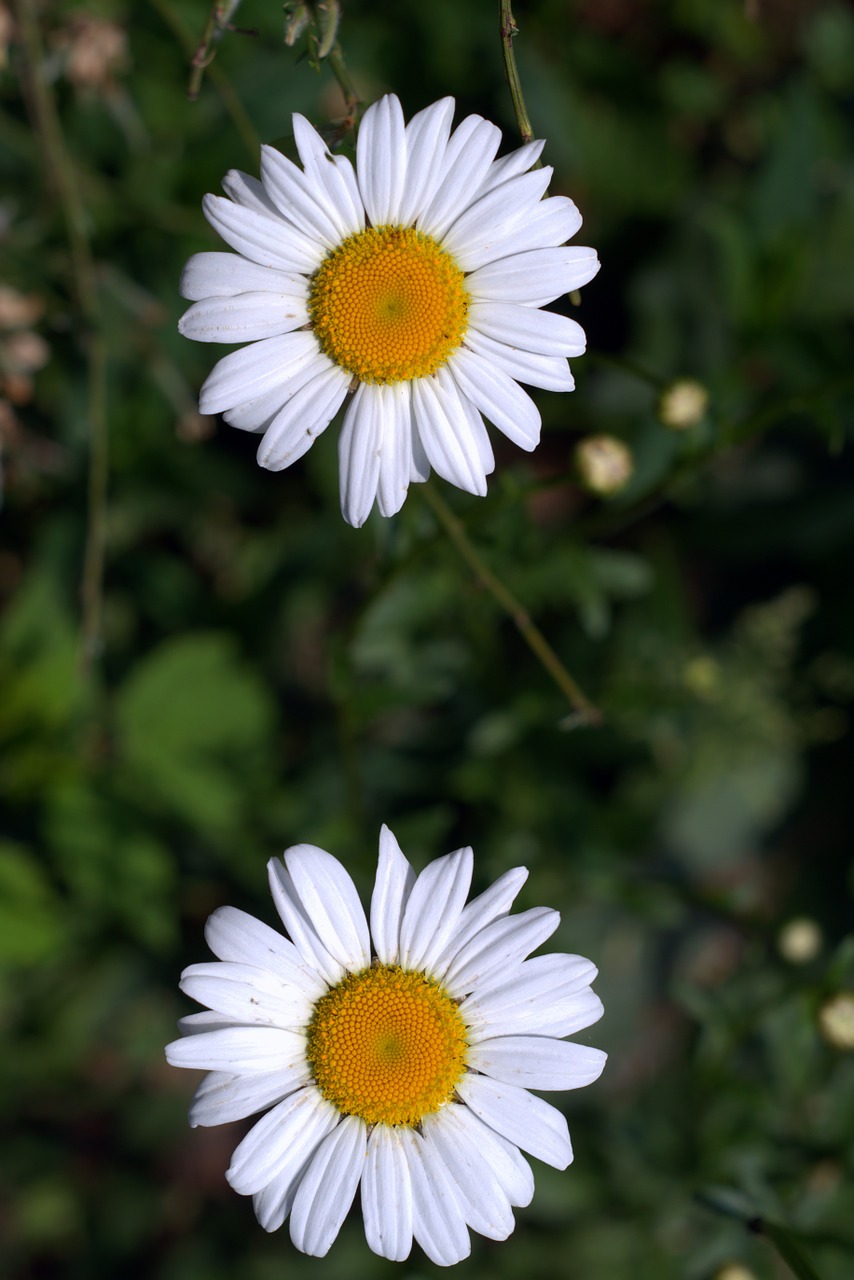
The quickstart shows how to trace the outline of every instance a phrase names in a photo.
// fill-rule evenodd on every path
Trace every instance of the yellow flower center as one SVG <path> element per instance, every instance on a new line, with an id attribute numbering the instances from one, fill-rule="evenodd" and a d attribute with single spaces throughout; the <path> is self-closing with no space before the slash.
<path id="1" fill-rule="evenodd" d="M 367 1123 L 414 1126 L 426 1115 L 435 1112 L 450 1099 L 465 1070 L 466 1027 L 455 1003 L 440 985 L 424 975 L 380 964 L 356 974 L 348 975 L 317 1002 L 308 1032 L 308 1059 L 320 1092 L 344 1114 L 361 1116 Z"/>
<path id="2" fill-rule="evenodd" d="M 459 346 L 467 326 L 468 295 L 463 274 L 450 255 L 431 237 L 411 228 L 377 226 L 350 236 L 325 259 L 311 282 L 308 311 L 321 348 L 336 364 L 366 383 L 392 383 L 425 377 L 442 367 Z"/>

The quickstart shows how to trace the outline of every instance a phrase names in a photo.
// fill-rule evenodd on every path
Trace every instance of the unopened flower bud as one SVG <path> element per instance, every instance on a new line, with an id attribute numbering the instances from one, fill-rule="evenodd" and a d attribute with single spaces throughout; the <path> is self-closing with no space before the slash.
<path id="1" fill-rule="evenodd" d="M 714 1280 L 756 1280 L 755 1273 L 740 1262 L 728 1262 L 715 1273 Z"/>
<path id="2" fill-rule="evenodd" d="M 675 431 L 685 430 L 695 426 L 702 420 L 708 408 L 709 398 L 706 388 L 694 379 L 680 379 L 669 385 L 662 394 L 659 404 L 659 418 L 664 425 Z"/>
<path id="3" fill-rule="evenodd" d="M 285 15 L 285 32 L 284 37 L 285 43 L 289 48 L 294 45 L 308 25 L 310 16 L 307 5 L 303 3 L 288 3 L 284 5 Z"/>
<path id="4" fill-rule="evenodd" d="M 633 460 L 629 447 L 622 441 L 610 435 L 599 435 L 585 438 L 575 448 L 575 463 L 582 483 L 590 492 L 602 496 L 608 496 L 618 493 L 626 484 L 633 473 Z"/>
<path id="5" fill-rule="evenodd" d="M 838 1049 L 846 1051 L 854 1051 L 854 991 L 843 991 L 825 1001 L 819 1011 L 818 1017 L 819 1029 L 829 1044 Z"/>
<path id="6" fill-rule="evenodd" d="M 777 944 L 783 958 L 793 964 L 804 964 L 814 959 L 820 952 L 823 940 L 822 932 L 817 922 L 809 918 L 802 917 L 793 919 L 785 924 L 778 935 Z"/>

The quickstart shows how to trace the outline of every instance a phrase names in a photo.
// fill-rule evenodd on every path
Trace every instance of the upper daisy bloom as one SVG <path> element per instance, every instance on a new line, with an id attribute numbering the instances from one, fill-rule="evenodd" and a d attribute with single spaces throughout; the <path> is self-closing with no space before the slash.
<path id="1" fill-rule="evenodd" d="M 469 1227 L 493 1239 L 505 1239 L 514 1227 L 512 1207 L 529 1204 L 535 1184 L 523 1150 L 561 1170 L 571 1162 L 572 1150 L 564 1116 L 527 1089 L 574 1089 L 597 1079 L 606 1060 L 603 1051 L 562 1040 L 599 1019 L 603 1006 L 589 986 L 597 971 L 588 960 L 569 954 L 525 958 L 556 929 L 559 913 L 546 908 L 507 914 L 528 872 L 517 867 L 466 906 L 472 871 L 472 851 L 466 848 L 436 860 L 417 877 L 392 834 L 383 827 L 369 924 L 350 876 L 336 859 L 316 846 L 298 845 L 268 864 L 272 897 L 291 940 L 236 908 L 221 908 L 208 919 L 206 938 L 220 962 L 191 965 L 182 976 L 182 990 L 211 1010 L 182 1019 L 183 1038 L 166 1047 L 170 1064 L 210 1071 L 195 1091 L 190 1125 L 216 1125 L 270 1109 L 236 1148 L 226 1177 L 236 1191 L 253 1196 L 257 1220 L 270 1232 L 289 1218 L 293 1244 L 310 1255 L 326 1255 L 360 1187 L 367 1244 L 377 1253 L 394 1261 L 407 1259 L 414 1238 L 433 1262 L 449 1266 L 470 1254 Z"/>
<path id="2" fill-rule="evenodd" d="M 559 391 L 574 389 L 566 358 L 585 351 L 584 332 L 575 321 L 539 308 L 592 279 L 600 265 L 593 249 L 564 246 L 582 223 L 574 203 L 564 196 L 543 198 L 553 170 L 532 170 L 544 144 L 535 141 L 496 161 L 501 131 L 478 115 L 469 116 L 451 133 L 454 99 L 446 98 L 420 112 L 406 125 L 398 98 L 390 94 L 368 109 L 359 128 L 356 166 L 331 152 L 305 118 L 294 114 L 293 127 L 302 169 L 271 147 L 261 147 L 261 181 L 232 170 L 222 183 L 228 198 L 207 195 L 203 205 L 207 219 L 236 254 L 205 252 L 191 257 L 182 276 L 181 293 L 194 303 L 179 322 L 182 334 L 200 341 L 251 344 L 219 361 L 201 390 L 200 409 L 245 430 L 264 432 L 257 459 L 266 469 L 281 470 L 303 455 L 353 390 L 339 438 L 341 508 L 347 522 L 362 526 L 375 502 L 386 517 L 400 510 L 411 481 L 425 480 L 431 470 L 468 492 L 483 495 L 495 461 L 483 417 L 527 451 L 537 446 L 541 423 L 537 407 L 517 383 Z"/>

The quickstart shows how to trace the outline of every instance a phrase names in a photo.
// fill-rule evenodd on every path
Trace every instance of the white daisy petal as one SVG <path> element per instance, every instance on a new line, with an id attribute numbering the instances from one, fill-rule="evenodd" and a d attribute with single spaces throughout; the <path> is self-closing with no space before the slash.
<path id="1" fill-rule="evenodd" d="M 438 372 L 437 379 L 446 396 L 454 405 L 454 412 L 458 401 L 464 416 L 482 468 L 486 476 L 491 475 L 495 468 L 495 458 L 488 432 L 480 412 L 471 400 L 460 392 L 459 385 L 449 367 Z"/>
<path id="2" fill-rule="evenodd" d="M 490 1128 L 468 1106 L 454 1106 L 452 1117 L 454 1126 L 467 1135 L 471 1144 L 483 1155 L 506 1195 L 511 1205 L 522 1207 L 527 1206 L 533 1198 L 535 1187 L 533 1173 L 529 1164 L 517 1146 Z"/>
<path id="3" fill-rule="evenodd" d="M 256 292 L 239 294 L 228 298 L 212 297 L 193 304 L 180 319 L 178 329 L 185 336 L 200 341 L 227 343 L 249 342 L 290 332 L 307 323 L 308 313 L 303 299 L 292 295 Z"/>
<path id="4" fill-rule="evenodd" d="M 495 1081 L 488 1077 L 467 1073 L 457 1087 L 458 1094 L 485 1123 L 510 1142 L 547 1164 L 559 1169 L 565 1169 L 572 1160 L 572 1149 L 565 1118 L 554 1107 L 519 1087 Z"/>
<path id="5" fill-rule="evenodd" d="M 309 999 L 316 1000 L 325 992 L 326 985 L 313 969 L 306 966 L 295 946 L 280 933 L 245 912 L 231 906 L 216 909 L 208 919 L 205 929 L 205 938 L 212 952 L 221 960 L 247 965 L 252 964 L 262 965 L 283 982 L 292 985 Z"/>
<path id="6" fill-rule="evenodd" d="M 201 413 L 215 414 L 266 394 L 271 388 L 281 383 L 283 375 L 311 359 L 317 347 L 311 334 L 296 333 L 289 335 L 265 339 L 230 353 L 217 362 L 202 387 L 199 400 Z"/>
<path id="7" fill-rule="evenodd" d="M 261 145 L 261 174 L 264 188 L 282 215 L 310 240 L 319 240 L 329 251 L 350 233 L 345 218 L 325 189 L 285 156 L 270 146 Z"/>
<path id="8" fill-rule="evenodd" d="M 262 214 L 276 218 L 280 216 L 277 208 L 267 194 L 261 181 L 238 170 L 229 170 L 222 181 L 222 188 L 234 203 Z"/>
<path id="9" fill-rule="evenodd" d="M 384 431 L 384 388 L 361 383 L 347 410 L 339 437 L 339 477 L 341 510 L 346 522 L 358 529 L 364 524 L 374 504 L 379 480 L 382 444 Z"/>
<path id="10" fill-rule="evenodd" d="M 382 963 L 392 965 L 399 961 L 400 932 L 404 911 L 416 878 L 414 870 L 403 854 L 395 837 L 388 827 L 383 825 L 380 832 L 378 865 L 370 912 L 370 931 L 377 957 Z"/>
<path id="11" fill-rule="evenodd" d="M 442 982 L 456 998 L 501 975 L 506 974 L 511 967 L 515 967 L 554 932 L 560 921 L 559 912 L 546 908 L 534 908 L 520 914 L 495 921 L 483 929 L 465 946 L 459 950 L 443 975 Z"/>
<path id="12" fill-rule="evenodd" d="M 485 358 L 491 365 L 499 368 L 512 379 L 536 387 L 553 391 L 572 391 L 576 385 L 566 358 L 540 355 L 529 352 L 524 352 L 500 342 L 470 328 L 465 337 L 465 348 Z"/>
<path id="13" fill-rule="evenodd" d="M 454 98 L 447 97 L 431 105 L 415 115 L 406 127 L 407 168 L 406 178 L 397 216 L 401 225 L 408 226 L 414 223 L 434 194 L 436 175 L 441 172 L 450 132 L 454 108 Z"/>
<path id="14" fill-rule="evenodd" d="M 460 405 L 458 396 L 457 404 L 435 378 L 424 378 L 412 383 L 413 410 L 418 422 L 419 438 L 432 468 L 441 476 L 465 491 L 483 496 L 487 492 L 486 476 L 478 441 Z"/>
<path id="15" fill-rule="evenodd" d="M 421 1127 L 425 1144 L 444 1165 L 450 1177 L 465 1220 L 470 1227 L 490 1239 L 503 1240 L 509 1236 L 515 1224 L 510 1202 L 487 1160 L 472 1140 L 468 1132 L 455 1124 L 455 1113 L 466 1109 L 450 1102 L 439 1114 L 425 1117 Z"/>
<path id="16" fill-rule="evenodd" d="M 212 1010 L 247 1024 L 255 1023 L 290 1028 L 303 1026 L 310 1015 L 312 1001 L 304 992 L 265 969 L 244 964 L 215 962 L 190 965 L 182 974 L 180 987 L 188 996 Z"/>
<path id="17" fill-rule="evenodd" d="M 427 1150 L 423 1139 L 413 1130 L 401 1130 L 401 1138 L 411 1182 L 413 1203 L 413 1232 L 416 1240 L 430 1260 L 441 1266 L 450 1266 L 470 1255 L 471 1245 L 466 1223 L 451 1180 L 442 1162 L 436 1159 L 433 1152 Z"/>
<path id="18" fill-rule="evenodd" d="M 534 140 L 493 162 L 477 194 L 480 197 L 512 178 L 529 170 L 541 156 L 545 144 L 543 140 Z"/>
<path id="19" fill-rule="evenodd" d="M 441 182 L 435 195 L 417 221 L 418 229 L 436 238 L 441 238 L 470 202 L 472 193 L 484 179 L 500 143 L 501 133 L 497 127 L 479 117 L 470 117 L 462 123 L 451 137 L 445 152 Z"/>
<path id="20" fill-rule="evenodd" d="M 294 113 L 293 119 L 294 135 L 297 149 L 306 172 L 324 187 L 330 203 L 337 215 L 341 233 L 345 238 L 363 229 L 365 224 L 365 214 L 354 170 L 349 160 L 331 153 L 322 138 L 303 116 Z"/>
<path id="21" fill-rule="evenodd" d="M 469 1028 L 472 1043 L 500 1034 L 535 1034 L 562 1037 L 592 1025 L 602 1014 L 601 1002 L 588 986 L 596 972 L 595 967 L 581 957 L 560 955 L 549 955 L 525 961 L 506 977 L 483 985 L 463 1002 L 461 1010 Z"/>
<path id="22" fill-rule="evenodd" d="M 534 449 L 540 439 L 541 418 L 535 404 L 523 389 L 495 363 L 470 350 L 464 348 L 456 352 L 449 367 L 452 375 L 462 394 L 515 444 L 528 451 Z"/>
<path id="23" fill-rule="evenodd" d="M 329 424 L 339 409 L 348 391 L 349 380 L 344 371 L 331 365 L 299 389 L 288 401 L 273 421 L 261 441 L 257 455 L 259 463 L 268 470 L 277 471 L 286 468 L 303 455 Z"/>
<path id="24" fill-rule="evenodd" d="M 182 1036 L 195 1035 L 205 1032 L 240 1025 L 239 1020 L 221 1014 L 206 1010 L 198 1013 L 187 1015 L 179 1019 L 178 1024 L 179 1030 Z"/>
<path id="25" fill-rule="evenodd" d="M 180 283 L 180 294 L 191 302 L 216 297 L 229 297 L 244 293 L 259 292 L 282 293 L 305 299 L 307 295 L 307 284 L 305 276 L 292 272 L 279 271 L 250 261 L 238 254 L 221 252 L 202 252 L 191 256 L 184 268 Z"/>
<path id="26" fill-rule="evenodd" d="M 203 200 L 204 215 L 224 241 L 250 261 L 286 272 L 311 272 L 317 269 L 324 255 L 324 247 L 320 244 L 314 245 L 310 239 L 282 219 L 235 203 L 224 197 L 206 195 Z"/>
<path id="27" fill-rule="evenodd" d="M 468 1066 L 499 1081 L 537 1090 L 567 1090 L 582 1087 L 593 1082 L 601 1075 L 607 1056 L 604 1052 L 591 1047 L 542 1036 L 507 1036 L 485 1040 L 471 1047 Z"/>
<path id="28" fill-rule="evenodd" d="M 536 213 L 552 175 L 551 167 L 547 167 L 521 176 L 481 195 L 461 214 L 443 238 L 443 243 L 464 271 L 471 271 L 499 255 L 493 252 L 495 246 L 504 243 L 522 223 Z"/>
<path id="29" fill-rule="evenodd" d="M 410 384 L 402 382 L 378 388 L 382 395 L 383 428 L 380 455 L 380 466 L 377 490 L 377 503 L 380 513 L 385 517 L 395 514 L 402 506 L 407 494 L 413 467 L 413 431 Z"/>
<path id="30" fill-rule="evenodd" d="M 466 847 L 432 862 L 417 878 L 408 898 L 400 929 L 400 963 L 407 968 L 429 971 L 458 922 L 470 885 L 473 867 L 473 856 L 471 848 Z"/>
<path id="31" fill-rule="evenodd" d="M 467 287 L 475 300 L 511 302 L 529 306 L 540 307 L 586 284 L 597 274 L 600 265 L 596 251 L 578 246 L 565 246 L 553 249 L 540 249 L 518 254 L 488 264 L 471 273 L 466 280 Z"/>
<path id="32" fill-rule="evenodd" d="M 375 227 L 400 222 L 399 210 L 406 177 L 406 143 L 404 119 L 399 100 L 393 95 L 386 95 L 367 110 L 360 125 L 357 142 L 357 170 L 361 194 L 368 217 Z"/>
<path id="33" fill-rule="evenodd" d="M 323 1140 L 340 1122 L 341 1118 L 336 1108 L 322 1098 L 316 1088 L 310 1086 L 288 1096 L 256 1123 L 235 1150 L 226 1177 L 233 1189 L 241 1194 L 253 1194 L 260 1191 L 274 1179 L 301 1169 Z"/>
<path id="34" fill-rule="evenodd" d="M 410 479 L 410 483 L 417 483 L 424 482 L 429 479 L 431 472 L 430 463 L 420 438 L 417 420 L 413 413 L 412 424 L 412 453 Z"/>
<path id="35" fill-rule="evenodd" d="M 352 878 L 339 861 L 324 850 L 308 844 L 302 844 L 286 849 L 283 859 L 301 906 L 326 950 L 345 967 L 353 972 L 369 966 L 371 958 L 368 924 Z"/>
<path id="36" fill-rule="evenodd" d="M 596 968 L 578 956 L 524 957 L 553 931 L 559 915 L 546 907 L 508 914 L 527 871 L 516 867 L 466 906 L 472 873 L 472 851 L 465 848 L 429 864 L 417 878 L 389 829 L 382 828 L 370 928 L 349 873 L 330 853 L 311 845 L 295 845 L 269 864 L 271 892 L 289 938 L 231 907 L 213 914 L 205 931 L 218 960 L 189 966 L 182 975 L 182 989 L 209 1007 L 180 1021 L 185 1037 L 166 1046 L 172 1065 L 207 1071 L 189 1109 L 192 1126 L 234 1121 L 263 1112 L 235 1150 L 226 1178 L 239 1194 L 251 1195 L 261 1227 L 274 1232 L 290 1217 L 292 1241 L 314 1257 L 328 1253 L 360 1186 L 366 1240 L 375 1253 L 393 1260 L 407 1259 L 414 1238 L 434 1264 L 451 1265 L 470 1253 L 469 1227 L 494 1240 L 506 1239 L 514 1227 L 513 1207 L 530 1203 L 535 1183 L 523 1150 L 561 1169 L 573 1158 L 565 1118 L 528 1089 L 573 1089 L 593 1081 L 602 1070 L 605 1054 L 560 1038 L 596 1019 L 602 1008 L 589 986 Z M 423 1063 L 436 1062 L 436 1078 L 423 1075 Z"/>
<path id="37" fill-rule="evenodd" d="M 300 1183 L 294 1199 L 290 1217 L 290 1235 L 295 1246 L 309 1256 L 325 1257 L 338 1234 L 351 1205 L 365 1165 L 367 1133 L 364 1121 L 355 1116 L 347 1116 L 323 1141 L 317 1149 Z"/>
<path id="38" fill-rule="evenodd" d="M 291 1092 L 303 1087 L 311 1080 L 307 1064 L 303 1072 L 294 1074 L 293 1083 L 276 1068 L 268 1072 L 234 1075 L 227 1072 L 213 1071 L 207 1074 L 197 1088 L 190 1107 L 189 1120 L 191 1127 L 208 1127 L 243 1119 L 276 1104 Z"/>
<path id="39" fill-rule="evenodd" d="M 457 927 L 452 934 L 443 955 L 448 964 L 473 936 L 494 920 L 507 915 L 515 899 L 528 877 L 528 868 L 516 867 L 506 872 L 486 890 L 468 903 L 461 914 Z M 443 973 L 442 962 L 441 958 L 437 963 L 438 972 Z"/>
<path id="40" fill-rule="evenodd" d="M 271 1070 L 274 1066 L 280 1066 L 283 1072 L 296 1074 L 303 1069 L 305 1058 L 305 1041 L 301 1033 L 272 1026 L 235 1025 L 198 1033 L 171 1043 L 166 1048 L 167 1059 L 172 1065 L 196 1069 L 224 1071 L 230 1073 Z"/>
<path id="41" fill-rule="evenodd" d="M 288 362 L 280 366 L 278 380 L 265 387 L 263 391 L 223 411 L 223 418 L 232 426 L 241 430 L 253 432 L 266 431 L 288 401 L 305 386 L 331 367 L 328 358 L 317 350 L 310 334 L 293 334 L 292 339 L 310 339 L 307 343 L 300 342 L 289 355 Z"/>
<path id="42" fill-rule="evenodd" d="M 576 356 L 582 354 L 586 345 L 584 330 L 571 318 L 554 313 L 509 303 L 473 302 L 469 314 L 471 327 L 498 341 L 540 354 L 558 356 Z M 457 352 L 455 358 L 464 353 Z"/>
<path id="43" fill-rule="evenodd" d="M 367 1153 L 361 1185 L 361 1196 L 365 1225 L 366 1241 L 374 1253 L 393 1261 L 405 1261 L 411 1252 L 413 1233 L 413 1198 L 409 1169 L 399 1129 L 390 1126 L 376 1125 L 368 1140 Z"/>
<path id="44" fill-rule="evenodd" d="M 456 249 L 455 258 L 464 270 L 471 272 L 486 264 L 518 253 L 560 246 L 577 232 L 581 224 L 581 217 L 575 205 L 569 197 L 553 196 L 528 207 L 523 216 L 500 231 L 494 230 L 490 237 L 480 242 L 472 241 L 465 249 Z M 520 178 L 513 181 L 521 183 L 524 179 Z M 503 188 L 496 195 L 500 198 Z"/>
<path id="45" fill-rule="evenodd" d="M 318 937 L 297 895 L 289 872 L 280 859 L 274 858 L 268 862 L 268 875 L 271 892 L 276 908 L 288 933 L 304 962 L 316 971 L 330 985 L 337 983 L 343 976 L 345 971 L 343 965 L 330 955 Z"/>
<path id="46" fill-rule="evenodd" d="M 252 1197 L 256 1218 L 265 1231 L 272 1232 L 281 1228 L 290 1213 L 295 1195 L 310 1160 L 310 1156 L 305 1158 L 302 1164 L 292 1168 L 288 1167 Z"/>

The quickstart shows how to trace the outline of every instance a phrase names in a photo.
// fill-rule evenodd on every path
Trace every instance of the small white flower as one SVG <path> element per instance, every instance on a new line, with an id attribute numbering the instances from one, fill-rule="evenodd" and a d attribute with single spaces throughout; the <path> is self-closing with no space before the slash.
<path id="1" fill-rule="evenodd" d="M 216 1125 L 268 1110 L 236 1148 L 226 1177 L 236 1192 L 252 1195 L 259 1223 L 272 1232 L 289 1217 L 292 1242 L 305 1253 L 324 1257 L 339 1231 L 359 1186 L 367 1241 L 373 1251 L 392 1260 L 407 1259 L 414 1238 L 433 1262 L 450 1266 L 470 1254 L 469 1228 L 498 1241 L 514 1230 L 512 1207 L 528 1205 L 535 1186 L 524 1151 L 561 1170 L 573 1159 L 566 1121 L 561 1113 L 527 1090 L 574 1089 L 598 1079 L 606 1059 L 602 1051 L 561 1039 L 595 1023 L 603 1010 L 590 985 L 597 969 L 584 958 L 562 953 L 526 959 L 558 926 L 558 912 L 540 907 L 510 917 L 510 907 L 528 873 L 523 867 L 511 870 L 466 906 L 474 859 L 468 847 L 434 861 L 417 877 L 389 829 L 383 826 L 369 925 L 352 880 L 338 860 L 315 846 L 297 845 L 269 863 L 271 894 L 291 940 L 234 907 L 221 908 L 209 918 L 205 937 L 220 961 L 193 965 L 182 974 L 182 990 L 211 1010 L 181 1019 L 183 1038 L 166 1047 L 172 1065 L 208 1070 L 191 1103 L 190 1125 Z"/>
<path id="2" fill-rule="evenodd" d="M 470 493 L 483 495 L 494 461 L 484 416 L 521 448 L 532 451 L 539 439 L 541 415 L 519 383 L 561 392 L 574 389 L 567 358 L 585 351 L 585 334 L 574 320 L 539 308 L 589 281 L 600 267 L 594 250 L 564 245 L 582 223 L 571 199 L 545 196 L 552 169 L 531 170 L 544 145 L 535 141 L 496 161 L 501 131 L 479 116 L 469 116 L 451 133 L 454 99 L 440 100 L 405 123 L 399 100 L 391 94 L 367 109 L 359 131 L 356 166 L 329 151 L 319 135 L 300 114 L 292 118 L 302 169 L 271 147 L 262 147 L 260 181 L 232 170 L 222 183 L 228 198 L 208 195 L 203 205 L 207 219 L 237 254 L 203 252 L 189 259 L 182 278 L 181 294 L 194 302 L 180 322 L 181 333 L 200 341 L 250 344 L 219 361 L 201 389 L 200 409 L 244 430 L 264 433 L 257 459 L 266 469 L 282 470 L 304 454 L 355 387 L 339 436 L 340 489 L 343 517 L 358 528 L 375 503 L 385 517 L 400 510 L 411 481 L 425 481 L 431 470 Z"/>

